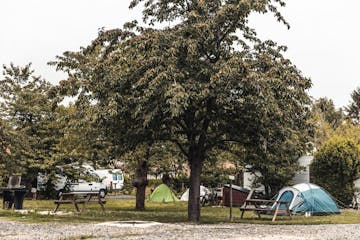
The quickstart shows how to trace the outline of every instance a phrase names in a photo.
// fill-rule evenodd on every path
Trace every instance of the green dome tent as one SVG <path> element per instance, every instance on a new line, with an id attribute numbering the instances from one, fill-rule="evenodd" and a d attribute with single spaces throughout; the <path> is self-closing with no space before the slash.
<path id="1" fill-rule="evenodd" d="M 172 202 L 179 201 L 179 200 L 166 184 L 161 184 L 156 188 L 150 196 L 149 202 Z"/>

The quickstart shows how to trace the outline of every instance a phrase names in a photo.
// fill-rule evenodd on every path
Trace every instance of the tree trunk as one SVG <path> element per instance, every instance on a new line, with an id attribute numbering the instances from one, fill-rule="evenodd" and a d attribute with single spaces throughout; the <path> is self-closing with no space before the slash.
<path id="1" fill-rule="evenodd" d="M 200 177 L 202 169 L 203 160 L 201 159 L 192 159 L 190 162 L 190 186 L 189 190 L 188 209 L 188 220 L 191 222 L 198 222 L 200 219 L 200 187 L 201 177 Z"/>
<path id="2" fill-rule="evenodd" d="M 146 187 L 148 183 L 147 178 L 147 160 L 138 160 L 137 165 L 135 176 L 135 180 L 133 184 L 134 187 L 136 187 L 136 210 L 140 210 L 141 211 L 145 210 L 145 193 Z"/>
<path id="3" fill-rule="evenodd" d="M 142 185 L 138 187 L 137 186 L 136 193 L 136 208 L 134 209 L 141 211 L 145 210 L 145 195 L 146 185 Z"/>

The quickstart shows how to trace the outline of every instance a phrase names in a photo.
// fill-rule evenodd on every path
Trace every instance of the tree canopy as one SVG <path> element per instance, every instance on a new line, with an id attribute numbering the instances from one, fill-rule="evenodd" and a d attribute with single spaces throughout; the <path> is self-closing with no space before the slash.
<path id="1" fill-rule="evenodd" d="M 248 15 L 254 11 L 262 13 L 273 12 L 279 20 L 285 22 L 274 4 L 284 5 L 283 1 L 194 1 L 177 1 L 172 0 L 146 1 L 139 0 L 131 2 L 131 8 L 144 1 L 144 19 L 150 23 L 175 21 L 175 26 L 159 29 L 141 27 L 135 22 L 126 24 L 123 29 L 117 29 L 99 32 L 99 36 L 87 47 L 78 52 L 66 52 L 53 63 L 58 69 L 69 73 L 69 78 L 60 84 L 59 91 L 64 94 L 77 95 L 79 105 L 88 106 L 93 105 L 94 121 L 115 147 L 117 155 L 132 149 L 141 144 L 163 141 L 173 142 L 187 159 L 191 168 L 190 181 L 190 191 L 188 213 L 190 221 L 198 221 L 200 216 L 199 195 L 200 177 L 203 165 L 213 148 L 228 150 L 231 144 L 238 144 L 247 150 L 246 159 L 269 176 L 274 175 L 276 167 L 291 166 L 304 149 L 308 137 L 310 100 L 306 92 L 312 84 L 282 53 L 287 49 L 271 41 L 262 42 L 257 38 L 254 30 L 249 28 L 247 24 Z M 274 167 L 266 167 L 271 163 Z"/>

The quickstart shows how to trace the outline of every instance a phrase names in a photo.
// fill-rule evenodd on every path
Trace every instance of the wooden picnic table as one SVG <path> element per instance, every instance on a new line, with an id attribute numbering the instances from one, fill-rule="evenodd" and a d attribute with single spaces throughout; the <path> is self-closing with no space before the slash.
<path id="1" fill-rule="evenodd" d="M 360 210 L 360 193 L 355 193 L 353 196 L 352 203 L 352 207 L 355 209 Z"/>
<path id="2" fill-rule="evenodd" d="M 275 221 L 278 214 L 278 213 L 285 212 L 290 218 L 291 220 L 291 212 L 289 208 L 289 203 L 285 201 L 275 200 L 258 199 L 254 198 L 254 199 L 251 198 L 255 190 L 251 190 L 247 198 L 244 203 L 240 208 L 241 214 L 241 218 L 243 218 L 245 210 L 246 211 L 253 211 L 257 214 L 260 219 L 262 213 L 263 214 L 267 214 L 271 212 L 273 215 L 272 221 L 274 222 Z M 285 207 L 285 209 L 280 209 L 281 205 Z M 275 204 L 275 208 L 273 207 Z"/>
<path id="3" fill-rule="evenodd" d="M 291 219 L 291 212 L 289 209 L 289 203 L 285 201 L 266 200 L 264 199 L 247 199 L 242 207 L 240 207 L 241 214 L 241 218 L 243 218 L 244 212 L 247 211 L 254 211 L 258 216 L 260 218 L 262 213 L 263 214 L 269 212 L 273 212 L 273 216 L 272 220 L 273 222 L 275 221 L 278 214 L 278 213 L 285 212 Z M 275 208 L 274 209 L 273 206 L 264 205 L 269 207 L 261 207 L 265 204 L 269 204 L 269 203 L 273 205 L 274 204 L 275 204 Z M 281 205 L 285 207 L 285 209 L 280 209 Z"/>
<path id="4" fill-rule="evenodd" d="M 55 205 L 54 213 L 58 210 L 61 204 L 73 204 L 77 212 L 80 213 L 84 212 L 86 208 L 87 204 L 99 204 L 104 213 L 105 209 L 104 205 L 106 202 L 106 200 L 100 196 L 98 192 L 70 192 L 68 193 L 60 193 L 60 197 L 59 199 L 54 201 Z M 82 205 L 81 209 L 79 208 L 79 204 Z"/>

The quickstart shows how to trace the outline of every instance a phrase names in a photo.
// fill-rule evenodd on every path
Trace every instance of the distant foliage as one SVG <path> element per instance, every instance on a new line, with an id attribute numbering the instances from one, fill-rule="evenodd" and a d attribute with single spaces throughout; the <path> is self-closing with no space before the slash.
<path id="1" fill-rule="evenodd" d="M 327 98 L 320 98 L 314 102 L 313 107 L 313 111 L 315 114 L 319 114 L 322 120 L 326 121 L 333 129 L 335 129 L 340 126 L 344 118 L 342 109 L 336 109 L 336 108 L 332 100 Z"/>
<path id="2" fill-rule="evenodd" d="M 357 89 L 353 91 L 351 95 L 352 101 L 346 109 L 347 114 L 347 118 L 348 118 L 354 122 L 352 123 L 359 124 L 360 124 L 360 87 L 357 88 Z"/>
<path id="3" fill-rule="evenodd" d="M 334 134 L 336 130 L 344 124 L 345 117 L 342 109 L 337 109 L 334 104 L 332 100 L 327 98 L 319 98 L 313 102 L 312 107 L 312 115 L 311 122 L 316 126 L 314 129 L 314 138 L 312 142 L 312 147 L 318 148 L 324 142 L 331 138 Z"/>

